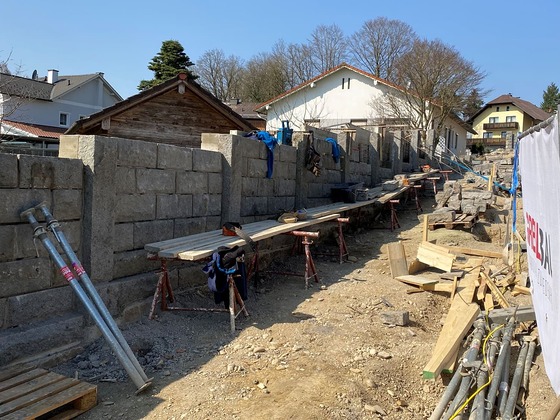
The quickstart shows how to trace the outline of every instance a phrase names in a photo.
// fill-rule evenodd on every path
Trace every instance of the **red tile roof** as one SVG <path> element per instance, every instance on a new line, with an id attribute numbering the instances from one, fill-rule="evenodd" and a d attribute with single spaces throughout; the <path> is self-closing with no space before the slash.
<path id="1" fill-rule="evenodd" d="M 4 125 L 13 127 L 24 132 L 28 133 L 30 137 L 38 137 L 58 139 L 60 138 L 60 135 L 64 133 L 66 129 L 62 128 L 47 126 L 45 125 L 33 124 L 4 120 L 3 123 Z"/>

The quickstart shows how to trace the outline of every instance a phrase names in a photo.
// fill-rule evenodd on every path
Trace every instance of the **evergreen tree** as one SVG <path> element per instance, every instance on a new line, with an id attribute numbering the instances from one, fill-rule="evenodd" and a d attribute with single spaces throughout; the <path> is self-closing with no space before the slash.
<path id="1" fill-rule="evenodd" d="M 543 101 L 540 106 L 544 110 L 550 113 L 554 112 L 557 108 L 560 101 L 560 93 L 559 89 L 553 81 L 543 93 Z"/>
<path id="2" fill-rule="evenodd" d="M 198 77 L 193 73 L 187 69 L 195 64 L 189 60 L 191 59 L 185 54 L 183 46 L 176 40 L 163 41 L 160 51 L 150 62 L 148 69 L 154 72 L 154 78 L 151 80 L 142 80 L 138 86 L 138 90 L 142 91 L 157 85 L 176 76 L 181 72 L 185 72 L 188 76 L 188 80 L 194 80 Z"/>

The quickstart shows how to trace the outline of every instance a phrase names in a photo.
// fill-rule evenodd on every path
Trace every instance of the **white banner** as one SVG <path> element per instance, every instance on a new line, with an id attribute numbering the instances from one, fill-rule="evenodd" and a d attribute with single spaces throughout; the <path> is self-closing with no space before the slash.
<path id="1" fill-rule="evenodd" d="M 560 240 L 560 159 L 560 141 L 558 127 L 558 118 L 554 118 L 548 126 L 521 138 L 519 146 L 519 169 L 521 178 L 530 282 L 532 296 L 547 375 L 556 394 L 560 394 Z"/>

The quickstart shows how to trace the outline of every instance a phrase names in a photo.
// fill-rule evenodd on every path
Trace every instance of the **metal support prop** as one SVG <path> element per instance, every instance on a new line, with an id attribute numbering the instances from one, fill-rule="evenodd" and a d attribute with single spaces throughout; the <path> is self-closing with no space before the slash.
<path id="1" fill-rule="evenodd" d="M 501 417 L 505 411 L 505 407 L 507 402 L 509 391 L 510 362 L 511 354 L 511 346 L 505 350 L 506 352 L 504 366 L 501 376 L 501 378 L 498 390 L 497 402 L 496 404 L 498 412 Z"/>
<path id="2" fill-rule="evenodd" d="M 490 386 L 488 393 L 487 405 L 486 408 L 486 418 L 491 418 L 494 407 L 499 384 L 500 384 L 503 370 L 505 365 L 506 355 L 511 346 L 511 340 L 515 326 L 516 310 L 514 314 L 509 318 L 503 334 L 502 344 Z"/>
<path id="3" fill-rule="evenodd" d="M 521 384 L 529 347 L 529 343 L 526 341 L 524 341 L 520 350 L 510 389 L 503 417 L 504 420 L 510 420 L 514 418 L 515 405 L 516 405 L 519 388 Z"/>
<path id="4" fill-rule="evenodd" d="M 117 339 L 119 343 L 144 381 L 149 383 L 153 378 L 149 379 L 142 368 L 109 311 L 93 284 L 89 276 L 82 266 L 80 261 L 70 245 L 57 220 L 53 216 L 44 202 L 35 207 L 35 208 L 41 211 L 44 216 L 47 223 L 47 230 L 51 231 L 67 256 L 70 260 L 73 269 L 84 287 L 105 321 Z"/>
<path id="5" fill-rule="evenodd" d="M 304 247 L 305 257 L 305 271 L 304 275 L 305 281 L 305 287 L 308 288 L 309 286 L 309 279 L 313 278 L 317 284 L 319 282 L 319 278 L 316 269 L 311 253 L 309 245 L 313 244 L 312 238 L 319 238 L 319 232 L 295 231 L 285 233 L 297 237 L 303 237 L 301 242 Z M 296 274 L 290 273 L 280 273 L 287 275 L 294 275 Z"/>
<path id="6" fill-rule="evenodd" d="M 395 206 L 396 205 L 400 203 L 400 200 L 396 199 L 394 200 L 389 200 L 388 202 L 390 206 L 390 227 L 391 231 L 392 231 L 398 227 L 399 228 L 401 227 L 397 217 L 397 210 Z"/>
<path id="7" fill-rule="evenodd" d="M 348 251 L 344 237 L 342 228 L 342 224 L 345 223 L 349 223 L 349 218 L 347 217 L 345 218 L 337 218 L 338 228 L 339 251 L 339 263 L 342 264 L 345 257 L 347 260 L 349 255 Z"/>
<path id="8" fill-rule="evenodd" d="M 129 376 L 137 387 L 137 394 L 148 388 L 152 384 L 142 377 L 126 352 L 99 312 L 97 307 L 83 289 L 71 270 L 67 265 L 48 236 L 44 227 L 39 224 L 34 215 L 35 208 L 31 208 L 21 213 L 20 217 L 27 220 L 33 228 L 35 237 L 39 238 L 45 248 L 53 261 L 75 292 L 90 314 L 120 362 L 127 372 Z"/>
<path id="9" fill-rule="evenodd" d="M 448 420 L 463 403 L 466 399 L 468 391 L 473 381 L 473 377 L 467 369 L 471 369 L 472 368 L 471 364 L 475 361 L 480 350 L 482 341 L 485 331 L 485 322 L 483 317 L 479 317 L 474 323 L 475 330 L 471 344 L 462 363 L 462 367 L 464 370 L 459 389 L 446 414 L 443 419 Z"/>

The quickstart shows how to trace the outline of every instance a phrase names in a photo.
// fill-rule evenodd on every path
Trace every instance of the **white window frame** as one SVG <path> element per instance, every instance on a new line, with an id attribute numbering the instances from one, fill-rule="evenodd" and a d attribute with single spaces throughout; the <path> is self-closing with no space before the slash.
<path id="1" fill-rule="evenodd" d="M 60 112 L 59 115 L 59 125 L 64 127 L 68 127 L 69 118 L 70 114 L 65 112 Z M 65 123 L 62 122 L 64 116 Z"/>

